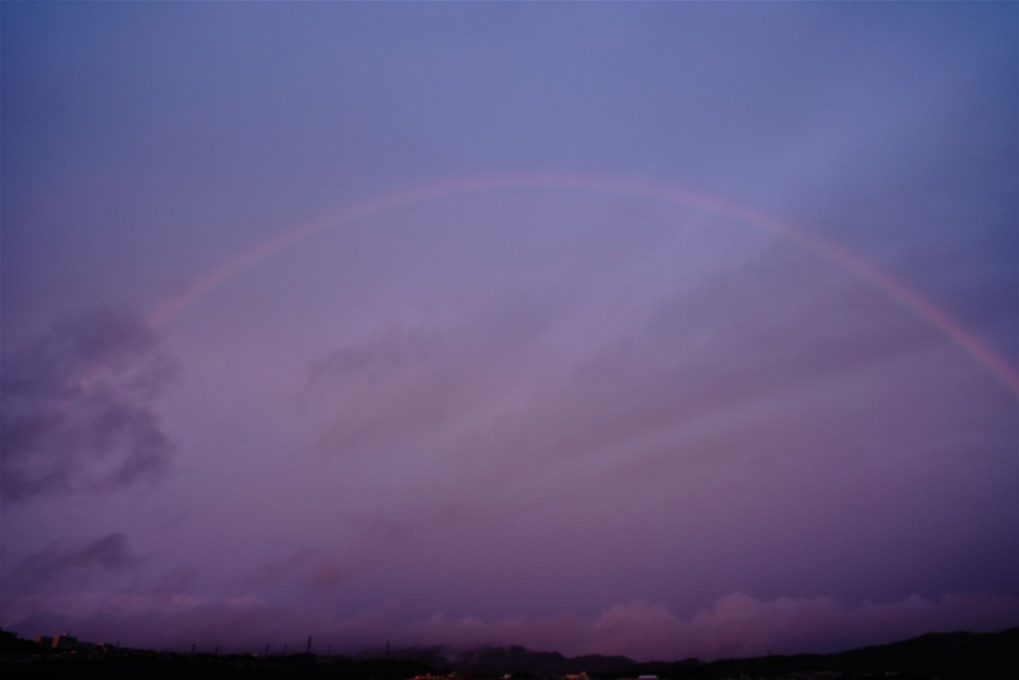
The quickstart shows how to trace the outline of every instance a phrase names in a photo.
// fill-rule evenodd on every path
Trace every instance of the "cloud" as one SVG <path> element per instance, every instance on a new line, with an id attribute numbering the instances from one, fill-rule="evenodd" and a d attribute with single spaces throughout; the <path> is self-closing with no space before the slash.
<path id="1" fill-rule="evenodd" d="M 5 352 L 2 359 L 2 491 L 4 504 L 23 502 L 38 496 L 101 492 L 156 478 L 165 470 L 174 446 L 162 429 L 152 404 L 178 370 L 175 360 L 159 349 L 157 336 L 135 315 L 100 309 L 55 325 L 28 350 Z"/>
<path id="2" fill-rule="evenodd" d="M 302 589 L 310 591 L 333 589 L 344 581 L 351 567 L 343 563 L 326 551 L 310 547 L 304 547 L 295 550 L 278 559 L 266 562 L 256 567 L 247 580 L 253 585 L 275 585 L 287 582 L 296 582 Z"/>
<path id="3" fill-rule="evenodd" d="M 701 610 L 688 620 L 677 619 L 665 605 L 636 601 L 612 606 L 593 619 L 563 613 L 549 618 L 488 621 L 471 617 L 451 618 L 441 614 L 413 619 L 398 600 L 365 609 L 348 619 L 339 619 L 322 612 L 278 606 L 251 596 L 232 598 L 202 598 L 179 594 L 119 594 L 83 592 L 74 594 L 24 597 L 12 602 L 1 617 L 4 626 L 27 636 L 65 628 L 91 639 L 120 639 L 125 645 L 185 649 L 195 642 L 205 646 L 224 645 L 229 649 L 260 649 L 267 641 L 278 649 L 282 643 L 299 644 L 310 632 L 319 643 L 349 652 L 390 641 L 397 646 L 446 646 L 464 650 L 480 646 L 518 644 L 537 650 L 557 650 L 569 656 L 593 653 L 622 654 L 638 660 L 673 660 L 695 656 L 704 660 L 775 653 L 824 652 L 892 641 L 931 632 L 956 630 L 991 631 L 1015 625 L 1019 618 L 1019 599 L 978 593 L 948 594 L 936 600 L 912 596 L 893 603 L 863 603 L 850 608 L 829 597 L 759 600 L 738 591 L 719 598 L 710 609 Z"/>
<path id="4" fill-rule="evenodd" d="M 152 592 L 159 595 L 178 595 L 192 591 L 197 587 L 202 571 L 193 565 L 180 565 L 163 574 L 156 583 Z"/>
<path id="5" fill-rule="evenodd" d="M 79 585 L 84 585 L 92 574 L 104 571 L 122 571 L 139 563 L 140 559 L 131 552 L 127 537 L 120 532 L 113 532 L 89 543 L 69 548 L 60 548 L 53 545 L 22 560 L 12 571 L 6 582 L 5 589 L 8 593 L 33 591 L 41 587 L 69 576 Z"/>
<path id="6" fill-rule="evenodd" d="M 523 294 L 520 299 L 505 300 L 482 312 L 465 312 L 459 318 L 437 327 L 392 324 L 341 345 L 312 366 L 305 396 L 310 411 L 317 411 L 323 433 L 318 442 L 322 449 L 347 456 L 423 448 L 457 433 L 472 422 L 484 423 L 507 400 L 527 386 L 529 370 L 527 362 L 533 355 L 535 345 L 555 315 L 555 304 L 535 302 Z"/>
<path id="7" fill-rule="evenodd" d="M 478 314 L 466 302 L 459 317 L 426 327 L 393 323 L 343 344 L 313 366 L 306 398 L 319 413 L 320 446 L 328 451 L 351 455 L 429 449 L 507 451 L 517 468 L 520 454 L 544 442 L 538 455 L 555 450 L 558 456 L 580 454 L 684 423 L 734 417 L 759 402 L 787 399 L 811 390 L 844 392 L 846 380 L 873 369 L 886 376 L 896 370 L 917 370 L 911 362 L 932 362 L 939 338 L 876 291 L 784 248 L 761 248 L 751 237 L 729 247 L 737 254 L 733 262 L 698 259 L 717 236 L 697 233 L 662 245 L 672 257 L 652 261 L 646 279 L 628 270 L 625 260 L 605 264 L 606 279 L 568 304 L 538 302 L 527 294 L 509 294 Z"/>
<path id="8" fill-rule="evenodd" d="M 688 620 L 677 619 L 666 606 L 639 600 L 613 606 L 592 620 L 564 614 L 544 620 L 521 619 L 490 622 L 467 618 L 449 619 L 440 616 L 408 626 L 414 642 L 470 647 L 486 644 L 520 644 L 535 649 L 553 649 L 568 655 L 593 654 L 622 654 L 638 660 L 673 660 L 692 656 L 705 659 L 814 651 L 823 652 L 891 641 L 930 632 L 960 629 L 994 630 L 1013 625 L 1019 618 L 1019 600 L 980 594 L 947 595 L 934 601 L 912 596 L 901 601 L 883 604 L 864 603 L 849 608 L 830 598 L 780 598 L 762 601 L 737 592 L 718 598 L 711 609 L 702 610 Z"/>

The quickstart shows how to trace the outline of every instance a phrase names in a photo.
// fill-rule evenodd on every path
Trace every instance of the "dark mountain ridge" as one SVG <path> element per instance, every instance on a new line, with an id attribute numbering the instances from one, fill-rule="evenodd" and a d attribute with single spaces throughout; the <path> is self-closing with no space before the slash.
<path id="1" fill-rule="evenodd" d="M 662 678 L 719 678 L 748 676 L 756 678 L 782 678 L 796 674 L 830 672 L 841 674 L 835 677 L 865 677 L 894 674 L 899 678 L 938 678 L 942 680 L 953 678 L 1019 678 L 1019 627 L 995 633 L 971 633 L 967 632 L 931 633 L 902 641 L 825 654 L 774 655 L 703 662 L 693 659 L 676 662 L 636 663 L 614 669 L 614 676 L 633 678 L 643 675 L 656 675 Z"/>

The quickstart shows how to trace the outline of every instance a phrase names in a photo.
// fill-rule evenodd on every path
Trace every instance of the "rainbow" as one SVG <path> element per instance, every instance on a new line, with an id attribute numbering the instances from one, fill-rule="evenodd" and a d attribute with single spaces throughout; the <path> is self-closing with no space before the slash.
<path id="1" fill-rule="evenodd" d="M 650 181 L 592 175 L 549 173 L 499 175 L 422 184 L 349 204 L 308 221 L 291 226 L 229 259 L 202 277 L 185 291 L 161 304 L 147 316 L 148 324 L 157 329 L 169 323 L 184 309 L 213 290 L 277 253 L 322 231 L 358 221 L 383 212 L 429 200 L 481 191 L 520 189 L 552 189 L 593 191 L 676 204 L 727 218 L 783 239 L 871 285 L 937 331 L 963 351 L 1013 394 L 1019 394 L 1019 379 L 1014 365 L 999 356 L 970 331 L 928 298 L 893 275 L 845 246 L 810 229 L 679 187 Z"/>

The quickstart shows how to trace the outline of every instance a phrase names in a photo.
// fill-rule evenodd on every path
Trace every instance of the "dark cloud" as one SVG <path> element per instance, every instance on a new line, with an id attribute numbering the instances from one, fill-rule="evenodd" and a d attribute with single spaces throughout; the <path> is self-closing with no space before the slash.
<path id="1" fill-rule="evenodd" d="M 40 495 L 101 492 L 156 478 L 166 469 L 173 446 L 161 426 L 152 404 L 178 369 L 174 360 L 158 348 L 158 338 L 137 316 L 101 309 L 57 324 L 27 350 L 5 352 L 2 358 L 2 490 L 4 503 L 18 503 Z"/>
<path id="2" fill-rule="evenodd" d="M 132 553 L 128 539 L 122 533 L 113 532 L 87 544 L 64 548 L 53 545 L 22 560 L 12 571 L 4 589 L 8 592 L 31 592 L 65 578 L 71 578 L 83 586 L 93 574 L 103 572 L 117 572 L 125 570 L 139 563 L 140 559 Z"/>
<path id="3" fill-rule="evenodd" d="M 283 557 L 260 564 L 248 577 L 247 582 L 253 585 L 276 585 L 286 582 L 293 582 L 298 584 L 300 588 L 310 591 L 334 588 L 342 583 L 351 567 L 342 563 L 328 552 L 316 548 L 304 547 L 293 551 Z"/>
<path id="4" fill-rule="evenodd" d="M 419 362 L 430 353 L 422 334 L 396 328 L 388 328 L 368 340 L 343 346 L 333 351 L 322 361 L 313 366 L 310 375 L 310 384 L 314 386 L 325 380 L 366 373 L 381 373 Z"/>

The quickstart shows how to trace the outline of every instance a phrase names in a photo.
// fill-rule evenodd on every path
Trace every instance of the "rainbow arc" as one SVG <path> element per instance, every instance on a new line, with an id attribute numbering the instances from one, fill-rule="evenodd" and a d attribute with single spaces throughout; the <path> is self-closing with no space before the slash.
<path id="1" fill-rule="evenodd" d="M 353 223 L 390 210 L 430 200 L 492 190 L 528 189 L 586 190 L 669 203 L 717 215 L 783 239 L 874 287 L 887 297 L 919 318 L 963 351 L 1013 394 L 1019 394 L 1019 380 L 1015 366 L 995 353 L 973 333 L 927 297 L 888 271 L 840 243 L 805 227 L 679 187 L 650 181 L 592 175 L 553 173 L 499 175 L 422 184 L 349 204 L 314 219 L 293 225 L 230 258 L 204 276 L 180 295 L 166 301 L 148 315 L 147 321 L 154 328 L 165 326 L 186 308 L 215 289 L 283 250 L 326 230 Z"/>

